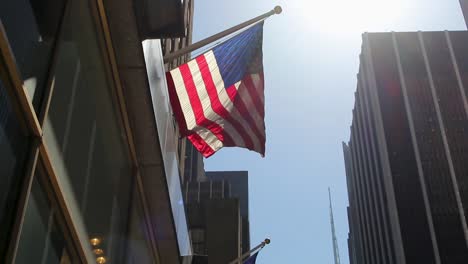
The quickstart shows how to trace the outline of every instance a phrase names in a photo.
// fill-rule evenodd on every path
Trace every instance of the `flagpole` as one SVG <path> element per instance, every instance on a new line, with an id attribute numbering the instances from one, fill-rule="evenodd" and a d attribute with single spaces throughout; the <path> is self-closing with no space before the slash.
<path id="1" fill-rule="evenodd" d="M 221 32 L 185 47 L 172 53 L 168 54 L 164 57 L 164 62 L 166 63 L 202 47 L 235 32 L 243 28 L 262 20 L 270 16 L 275 14 L 279 14 L 282 12 L 282 8 L 279 6 L 277 6 L 272 10 L 259 16 L 244 22 L 238 25 Z"/>
<path id="2" fill-rule="evenodd" d="M 254 248 L 249 251 L 245 253 L 240 257 L 228 263 L 231 264 L 235 264 L 241 261 L 246 257 L 255 252 L 258 250 L 262 249 L 263 247 L 271 242 L 270 239 L 266 238 L 266 239 Z"/>

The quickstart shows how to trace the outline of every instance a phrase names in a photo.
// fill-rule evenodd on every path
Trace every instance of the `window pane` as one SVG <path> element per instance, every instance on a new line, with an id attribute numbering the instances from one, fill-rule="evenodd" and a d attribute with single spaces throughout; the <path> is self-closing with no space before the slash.
<path id="1" fill-rule="evenodd" d="M 40 92 L 44 87 L 50 62 L 53 47 L 61 15 L 63 11 L 64 1 L 60 0 L 16 0 L 12 1 L 2 1 L 0 4 L 0 18 L 7 34 L 8 40 L 14 54 L 22 79 L 35 108 L 37 110 L 40 104 L 42 93 Z"/>
<path id="2" fill-rule="evenodd" d="M 3 255 L 8 238 L 18 194 L 19 185 L 24 175 L 25 160 L 29 141 L 23 130 L 20 128 L 16 114 L 12 108 L 11 99 L 8 95 L 4 84 L 0 78 L 0 168 L 0 255 Z"/>
<path id="3" fill-rule="evenodd" d="M 132 203 L 130 226 L 129 227 L 129 238 L 127 258 L 127 264 L 153 263 L 151 252 L 148 243 L 150 239 L 147 239 L 147 231 L 141 208 L 139 201 L 136 196 L 136 191 L 134 191 L 135 194 Z"/>
<path id="4" fill-rule="evenodd" d="M 34 261 L 34 263 L 61 264 L 67 264 L 72 263 L 67 250 L 66 250 L 64 237 L 57 225 L 56 218 L 56 211 L 51 205 L 39 183 L 34 180 L 30 198 L 29 198 L 24 222 L 21 233 L 20 241 L 16 258 L 14 263 L 23 264 L 28 264 Z M 35 179 L 39 177 L 37 174 Z"/>
<path id="5" fill-rule="evenodd" d="M 115 104 L 116 99 L 112 92 L 113 88 L 105 70 L 105 64 L 97 37 L 101 34 L 91 15 L 91 1 L 70 0 L 71 7 L 65 17 L 63 37 L 59 42 L 59 47 L 56 70 L 53 74 L 55 81 L 55 87 L 44 129 L 45 142 L 63 189 L 64 194 L 73 211 L 73 215 L 81 215 L 80 219 L 90 239 L 96 237 L 101 240 L 107 256 L 117 263 L 122 262 L 125 250 L 131 188 L 131 165 L 127 150 L 127 144 L 124 137 L 125 133 L 120 125 L 119 113 Z"/>

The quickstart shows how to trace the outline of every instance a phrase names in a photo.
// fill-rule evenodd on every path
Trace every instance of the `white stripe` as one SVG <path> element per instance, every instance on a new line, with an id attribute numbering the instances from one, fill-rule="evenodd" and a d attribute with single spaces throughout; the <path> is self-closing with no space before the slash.
<path id="1" fill-rule="evenodd" d="M 245 127 L 246 131 L 247 132 L 249 137 L 251 138 L 254 145 L 254 150 L 261 152 L 261 146 L 262 144 L 260 140 L 254 132 L 250 126 L 248 122 L 242 115 L 237 107 L 234 107 L 232 110 L 233 115 L 240 117 L 243 119 L 241 124 Z M 241 80 L 234 85 L 234 86 L 237 91 L 237 95 L 239 93 L 239 89 L 241 84 Z M 244 104 L 246 107 L 245 103 L 240 96 L 236 96 L 236 100 L 241 100 Z M 247 110 L 248 112 L 248 108 L 246 108 Z"/>
<path id="2" fill-rule="evenodd" d="M 180 104 L 186 123 L 187 128 L 188 130 L 192 130 L 197 126 L 196 122 L 195 115 L 191 106 L 190 100 L 186 89 L 185 84 L 180 71 L 178 67 L 170 72 L 171 75 L 173 80 L 177 95 L 179 99 Z"/>
<path id="3" fill-rule="evenodd" d="M 258 96 L 262 103 L 263 105 L 264 103 L 264 92 L 261 79 L 259 74 L 251 74 L 251 78 Z"/>
<path id="4" fill-rule="evenodd" d="M 249 92 L 248 92 L 247 88 L 244 83 L 241 83 L 241 85 L 238 91 L 239 95 L 242 99 L 245 104 L 247 109 L 249 110 L 249 114 L 254 122 L 257 129 L 263 136 L 264 134 L 264 130 L 265 130 L 263 118 L 262 118 L 260 113 L 258 112 L 257 108 L 254 103 Z"/>
<path id="5" fill-rule="evenodd" d="M 197 131 L 196 132 L 204 141 L 206 144 L 216 152 L 224 146 L 223 144 L 210 130 L 203 127 L 198 127 Z"/>
<path id="6" fill-rule="evenodd" d="M 220 73 L 219 69 L 217 66 L 216 60 L 213 52 L 209 50 L 205 55 L 206 60 L 212 76 L 215 85 L 217 90 L 218 96 L 223 106 L 230 112 L 232 117 L 241 125 L 243 130 L 245 131 L 252 141 L 254 145 L 254 149 L 261 152 L 261 144 L 259 140 L 248 125 L 246 121 L 242 117 L 239 112 L 234 105 L 227 93 L 225 85 Z M 240 82 L 235 84 L 236 91 L 238 89 Z"/>
<path id="7" fill-rule="evenodd" d="M 198 65 L 196 61 L 193 60 L 188 63 L 188 66 L 192 74 L 193 79 L 197 92 L 199 98 L 202 105 L 203 110 L 205 118 L 217 124 L 223 128 L 223 133 L 229 135 L 232 139 L 236 145 L 243 145 L 243 139 L 237 131 L 229 121 L 223 118 L 217 114 L 214 110 L 210 99 Z"/>

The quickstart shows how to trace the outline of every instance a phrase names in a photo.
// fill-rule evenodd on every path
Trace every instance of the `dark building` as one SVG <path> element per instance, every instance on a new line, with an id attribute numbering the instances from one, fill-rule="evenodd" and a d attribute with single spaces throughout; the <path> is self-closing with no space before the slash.
<path id="1" fill-rule="evenodd" d="M 192 253 L 181 186 L 185 156 L 175 128 L 167 93 L 163 55 L 189 44 L 191 40 L 193 0 L 41 0 L 37 1 L 17 0 L 0 2 L 0 263 L 188 263 Z M 185 56 L 167 64 L 181 63 L 189 57 Z"/>
<path id="2" fill-rule="evenodd" d="M 352 264 L 401 263 L 434 263 L 449 264 L 468 263 L 468 102 L 468 31 L 452 32 L 374 33 L 364 33 L 353 115 L 349 144 L 343 144 L 349 196 L 349 245 L 350 259 Z"/>
<path id="3" fill-rule="evenodd" d="M 460 0 L 460 3 L 462 11 L 465 21 L 465 22 L 468 28 L 468 0 Z"/>
<path id="4" fill-rule="evenodd" d="M 250 249 L 250 243 L 248 209 L 248 172 L 244 171 L 207 172 L 195 181 L 187 182 L 185 192 L 188 219 L 194 255 L 205 256 L 204 264 L 228 263 L 237 258 Z"/>
<path id="5" fill-rule="evenodd" d="M 237 198 L 239 201 L 240 211 L 240 215 L 242 219 L 242 246 L 241 244 L 242 254 L 250 250 L 250 240 L 249 217 L 249 205 L 248 182 L 248 171 L 212 171 L 206 173 L 207 178 L 211 181 L 216 182 L 225 181 L 229 183 L 229 188 L 228 193 L 230 198 Z"/>

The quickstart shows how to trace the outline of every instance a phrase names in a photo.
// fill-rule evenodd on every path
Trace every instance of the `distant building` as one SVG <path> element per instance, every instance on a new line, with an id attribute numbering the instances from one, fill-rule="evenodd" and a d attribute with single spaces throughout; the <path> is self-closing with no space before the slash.
<path id="1" fill-rule="evenodd" d="M 188 219 L 193 248 L 194 255 L 205 256 L 205 262 L 199 262 L 207 264 L 227 263 L 239 257 L 250 249 L 250 243 L 248 209 L 248 173 L 244 171 L 227 172 L 206 172 L 206 179 L 187 182 L 185 192 Z"/>
<path id="2" fill-rule="evenodd" d="M 468 102 L 468 31 L 454 32 L 378 33 L 364 33 L 353 115 L 349 144 L 343 144 L 349 197 L 349 249 L 351 264 L 397 263 L 426 263 L 457 264 L 468 263 Z"/>
<path id="3" fill-rule="evenodd" d="M 463 14 L 465 21 L 465 22 L 468 28 L 468 0 L 460 0 L 460 3 Z"/>
<path id="4" fill-rule="evenodd" d="M 250 235 L 249 212 L 249 201 L 248 178 L 248 171 L 211 171 L 206 173 L 207 178 L 214 182 L 218 181 L 224 181 L 229 183 L 229 188 L 228 192 L 230 198 L 236 198 L 239 200 L 240 212 L 242 220 L 242 254 L 250 250 Z"/>

